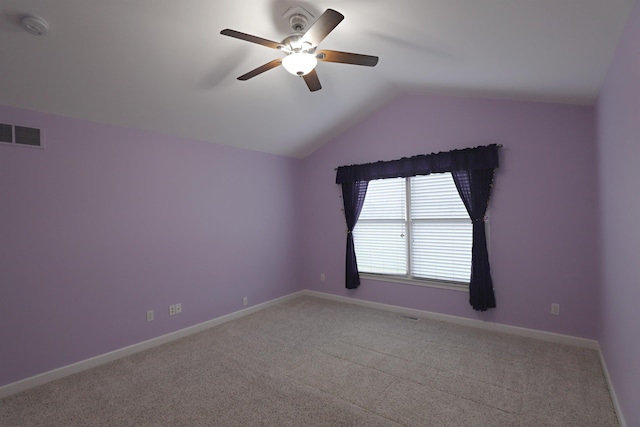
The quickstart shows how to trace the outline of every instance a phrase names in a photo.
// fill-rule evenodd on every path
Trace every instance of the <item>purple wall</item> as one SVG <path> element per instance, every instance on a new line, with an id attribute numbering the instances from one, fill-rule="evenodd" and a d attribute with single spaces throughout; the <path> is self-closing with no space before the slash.
<path id="1" fill-rule="evenodd" d="M 21 379 L 202 322 L 243 308 L 242 297 L 248 295 L 250 306 L 299 290 L 295 225 L 297 160 L 150 133 L 8 108 L 0 106 L 0 121 L 42 127 L 46 136 L 46 150 L 0 145 L 0 386 Z M 182 303 L 182 315 L 168 317 L 168 304 Z M 156 320 L 147 324 L 145 313 L 154 308 Z"/>
<path id="2" fill-rule="evenodd" d="M 639 300 L 640 206 L 636 188 L 640 178 L 636 160 L 640 158 L 640 96 L 637 90 L 640 73 L 640 6 L 636 5 L 600 96 L 596 115 L 593 107 L 410 94 L 401 96 L 302 161 L 238 149 L 0 106 L 0 120 L 44 128 L 45 150 L 0 145 L 0 386 L 239 310 L 246 295 L 252 305 L 306 288 L 355 298 L 599 340 L 628 425 L 640 425 L 640 409 L 635 404 L 640 391 L 640 314 L 634 303 Z M 344 290 L 345 227 L 334 167 L 487 144 L 504 143 L 490 211 L 490 252 L 498 307 L 483 314 L 471 310 L 466 293 L 446 290 L 365 280 L 357 291 Z M 181 302 L 183 314 L 169 318 L 167 305 Z M 561 303 L 561 316 L 550 315 L 551 302 Z M 144 312 L 154 308 L 156 320 L 147 324 Z M 240 177 L 239 166 L 252 172 Z"/>
<path id="3" fill-rule="evenodd" d="M 628 426 L 640 426 L 640 328 L 640 259 L 640 198 L 639 194 L 640 178 L 640 58 L 640 3 L 636 3 L 609 70 L 598 101 L 598 120 L 602 232 L 602 284 L 600 297 L 602 302 L 602 319 L 599 338 L 603 354 Z"/>
<path id="4" fill-rule="evenodd" d="M 598 287 L 596 139 L 593 107 L 411 94 L 403 96 L 388 104 L 357 126 L 318 150 L 303 161 L 302 183 L 304 187 L 303 212 L 304 284 L 310 289 L 372 301 L 594 339 L 598 320 L 596 314 Z M 335 182 L 335 167 L 488 144 L 492 142 L 504 144 L 490 211 L 490 250 L 494 283 L 498 307 L 485 313 L 474 312 L 469 305 L 467 293 L 455 291 L 367 280 L 355 292 L 344 289 L 345 226 L 339 189 Z M 561 303 L 561 316 L 550 314 L 551 303 Z M 320 282 L 320 273 L 326 273 L 326 282 Z"/>

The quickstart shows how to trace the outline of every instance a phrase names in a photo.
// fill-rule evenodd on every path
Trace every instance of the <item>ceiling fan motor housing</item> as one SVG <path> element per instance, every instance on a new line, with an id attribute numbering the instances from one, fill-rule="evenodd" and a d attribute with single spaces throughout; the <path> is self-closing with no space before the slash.
<path id="1" fill-rule="evenodd" d="M 310 43 L 302 41 L 302 34 L 293 34 L 286 37 L 282 42 L 283 47 L 282 50 L 288 54 L 298 52 L 302 52 L 311 53 L 315 52 L 315 48 Z"/>

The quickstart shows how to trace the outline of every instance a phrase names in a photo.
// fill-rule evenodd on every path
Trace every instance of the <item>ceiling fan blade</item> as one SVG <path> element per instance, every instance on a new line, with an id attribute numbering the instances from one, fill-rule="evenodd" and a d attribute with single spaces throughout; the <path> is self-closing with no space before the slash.
<path id="1" fill-rule="evenodd" d="M 376 56 L 367 55 L 352 53 L 329 50 L 316 51 L 316 58 L 321 61 L 360 65 L 374 67 L 378 62 L 378 57 Z"/>
<path id="2" fill-rule="evenodd" d="M 303 78 L 309 89 L 309 90 L 313 92 L 321 89 L 322 87 L 315 69 L 312 70 L 312 71 L 307 74 L 303 76 Z"/>
<path id="3" fill-rule="evenodd" d="M 239 80 L 245 81 L 267 71 L 278 66 L 282 64 L 282 59 L 278 58 L 263 65 L 237 78 Z"/>
<path id="4" fill-rule="evenodd" d="M 229 29 L 223 29 L 220 34 L 239 39 L 262 45 L 271 48 L 276 49 L 280 49 L 284 46 L 282 44 L 266 39 L 244 33 Z"/>
<path id="5" fill-rule="evenodd" d="M 344 18 L 344 16 L 338 12 L 332 9 L 327 9 L 309 29 L 305 33 L 301 39 L 302 42 L 308 42 L 313 46 L 317 46 Z"/>

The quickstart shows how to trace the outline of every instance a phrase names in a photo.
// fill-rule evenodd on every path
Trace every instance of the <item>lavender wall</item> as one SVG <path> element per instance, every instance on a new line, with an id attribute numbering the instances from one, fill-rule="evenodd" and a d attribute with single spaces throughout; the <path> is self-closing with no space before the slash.
<path id="1" fill-rule="evenodd" d="M 315 152 L 303 161 L 302 183 L 305 189 L 303 201 L 304 235 L 304 283 L 310 289 L 372 301 L 588 338 L 596 338 L 598 285 L 596 145 L 594 123 L 594 109 L 590 107 L 410 94 L 403 96 L 388 104 L 362 123 Z M 338 166 L 375 161 L 486 144 L 491 142 L 502 143 L 501 163 L 491 204 L 490 247 L 492 269 L 498 308 L 482 313 L 474 312 L 468 304 L 468 295 L 461 292 L 367 280 L 355 292 L 344 289 L 345 226 L 334 168 Z M 561 303 L 561 316 L 553 316 L 550 312 L 551 302 Z M 320 273 L 326 273 L 326 282 L 320 281 Z"/>
<path id="2" fill-rule="evenodd" d="M 10 108 L 0 107 L 0 121 L 43 127 L 46 137 L 46 149 L 0 146 L 0 386 L 21 379 L 242 309 L 242 297 L 247 295 L 251 306 L 298 290 L 295 201 L 297 161 L 287 158 Z M 168 317 L 168 305 L 180 302 L 184 310 L 181 315 Z M 147 324 L 145 313 L 154 308 L 156 320 Z"/>
<path id="3" fill-rule="evenodd" d="M 640 311 L 637 306 L 640 301 L 640 263 L 638 257 L 640 253 L 640 200 L 638 188 L 640 184 L 640 169 L 638 162 L 640 155 L 640 4 L 637 3 L 631 15 L 602 89 L 598 102 L 598 116 L 602 233 L 602 285 L 600 297 L 602 301 L 602 321 L 599 336 L 602 351 L 628 426 L 640 426 L 640 328 Z"/>

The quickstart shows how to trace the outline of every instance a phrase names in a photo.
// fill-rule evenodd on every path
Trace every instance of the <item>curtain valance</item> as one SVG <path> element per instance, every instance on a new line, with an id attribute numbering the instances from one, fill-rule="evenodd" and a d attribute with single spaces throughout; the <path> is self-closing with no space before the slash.
<path id="1" fill-rule="evenodd" d="M 391 161 L 380 161 L 372 163 L 339 167 L 337 171 L 336 182 L 338 184 L 388 178 L 405 177 L 435 173 L 496 169 L 498 165 L 498 145 L 490 143 L 490 145 L 415 156 Z"/>

